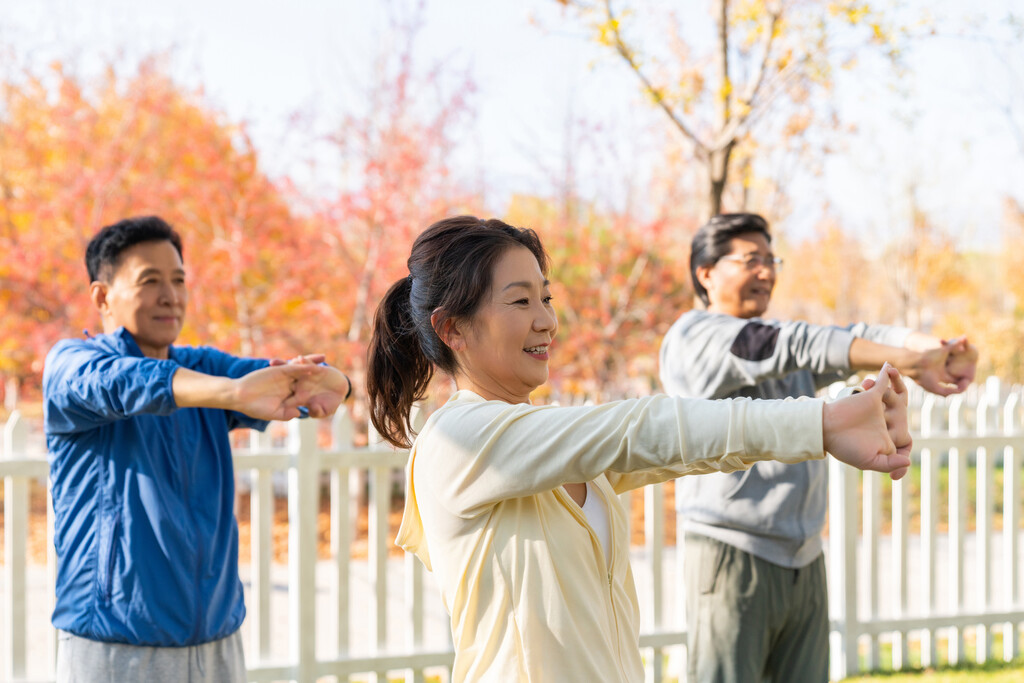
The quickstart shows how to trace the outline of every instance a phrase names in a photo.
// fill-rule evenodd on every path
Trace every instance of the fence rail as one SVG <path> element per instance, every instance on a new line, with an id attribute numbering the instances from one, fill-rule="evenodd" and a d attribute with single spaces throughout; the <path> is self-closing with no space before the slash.
<path id="1" fill-rule="evenodd" d="M 995 655 L 996 634 L 1003 641 L 999 656 L 1010 659 L 1019 653 L 1024 607 L 1021 597 L 1021 455 L 1024 451 L 1022 390 L 993 381 L 949 400 L 913 393 L 912 414 L 915 436 L 914 473 L 890 486 L 883 477 L 830 462 L 830 532 L 826 551 L 830 578 L 832 677 L 837 679 L 880 664 L 883 646 L 891 646 L 892 668 L 964 661 L 967 636 L 973 636 L 978 660 Z M 388 521 L 407 455 L 372 440 L 368 446 L 353 446 L 358 426 L 342 411 L 327 425 L 312 420 L 291 422 L 270 434 L 254 433 L 233 452 L 240 483 L 250 494 L 251 557 L 241 558 L 248 613 L 243 628 L 250 681 L 313 681 L 323 677 L 371 681 L 449 679 L 452 654 L 446 615 L 419 562 L 410 556 L 393 557 Z M 56 634 L 49 625 L 54 578 L 52 505 L 47 501 L 47 559 L 44 567 L 30 563 L 28 545 L 30 482 L 45 481 L 49 468 L 41 453 L 32 454 L 26 422 L 15 415 L 5 423 L 0 473 L 4 480 L 4 559 L 0 601 L 0 681 L 53 681 Z M 642 610 L 642 637 L 648 681 L 684 680 L 686 631 L 682 589 L 681 523 L 673 543 L 665 543 L 665 486 L 653 486 L 623 496 L 628 507 L 632 496 L 643 496 L 644 545 L 631 550 Z M 273 562 L 274 499 L 287 495 L 287 568 Z M 354 560 L 351 552 L 361 511 L 366 515 L 366 558 Z M 318 533 L 324 524 L 330 537 L 330 558 L 318 559 Z M 330 499 L 325 521 L 321 517 L 321 495 Z"/>

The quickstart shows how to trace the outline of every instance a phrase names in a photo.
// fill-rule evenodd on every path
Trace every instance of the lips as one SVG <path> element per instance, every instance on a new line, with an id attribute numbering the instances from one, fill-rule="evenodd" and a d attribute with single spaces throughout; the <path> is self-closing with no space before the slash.
<path id="1" fill-rule="evenodd" d="M 524 352 L 536 360 L 543 361 L 547 361 L 549 357 L 548 352 L 549 345 L 546 344 L 523 348 Z"/>

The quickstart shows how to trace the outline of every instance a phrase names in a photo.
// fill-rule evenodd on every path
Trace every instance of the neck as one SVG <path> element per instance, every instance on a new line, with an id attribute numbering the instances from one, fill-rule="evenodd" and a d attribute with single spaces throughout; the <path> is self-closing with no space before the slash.
<path id="1" fill-rule="evenodd" d="M 127 334 L 129 334 L 135 342 L 139 349 L 145 357 L 163 360 L 169 359 L 169 346 L 159 347 L 154 347 L 141 343 L 130 331 L 126 330 Z M 103 334 L 113 334 L 121 327 L 116 325 L 108 324 L 104 321 Z"/>
<path id="2" fill-rule="evenodd" d="M 455 377 L 456 388 L 460 390 L 469 390 L 488 400 L 495 400 L 513 404 L 520 403 L 530 403 L 529 392 L 524 394 L 510 390 L 495 383 L 477 379 L 472 379 L 465 375 L 460 374 Z"/>

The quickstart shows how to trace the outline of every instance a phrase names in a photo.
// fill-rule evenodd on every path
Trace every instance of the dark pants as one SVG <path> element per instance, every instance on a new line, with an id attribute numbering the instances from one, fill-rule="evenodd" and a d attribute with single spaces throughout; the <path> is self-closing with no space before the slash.
<path id="1" fill-rule="evenodd" d="M 829 628 L 824 557 L 820 556 L 808 566 L 797 569 L 781 567 L 729 545 L 695 534 L 687 534 L 685 542 L 685 570 L 688 630 L 688 683 L 828 683 Z"/>

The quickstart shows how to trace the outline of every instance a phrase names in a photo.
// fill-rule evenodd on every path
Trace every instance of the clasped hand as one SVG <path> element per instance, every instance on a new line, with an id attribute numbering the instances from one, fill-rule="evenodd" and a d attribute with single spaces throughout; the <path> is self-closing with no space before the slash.
<path id="1" fill-rule="evenodd" d="M 823 420 L 824 449 L 841 461 L 863 470 L 874 470 L 890 474 L 893 481 L 902 478 L 910 468 L 912 443 L 908 420 L 908 396 L 907 389 L 898 371 L 887 362 L 876 378 L 865 379 L 861 386 L 864 392 L 825 404 Z"/>
<path id="2" fill-rule="evenodd" d="M 932 393 L 942 396 L 963 392 L 974 379 L 978 358 L 978 350 L 964 336 L 956 339 L 940 342 L 937 346 L 922 351 L 920 364 L 915 379 L 923 388 Z"/>
<path id="3" fill-rule="evenodd" d="M 318 418 L 333 415 L 346 397 L 349 389 L 348 381 L 344 374 L 334 368 L 318 364 L 324 361 L 323 355 L 301 356 L 289 362 L 273 360 L 267 368 L 252 372 L 236 380 L 238 410 L 258 419 L 273 420 L 289 420 L 301 416 L 300 406 L 307 408 L 310 417 Z"/>

